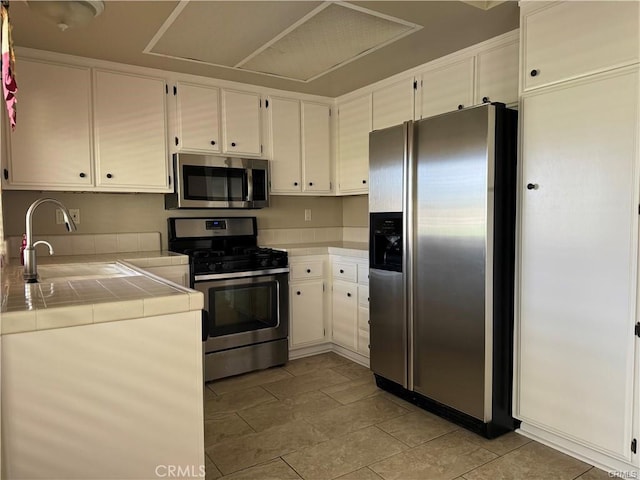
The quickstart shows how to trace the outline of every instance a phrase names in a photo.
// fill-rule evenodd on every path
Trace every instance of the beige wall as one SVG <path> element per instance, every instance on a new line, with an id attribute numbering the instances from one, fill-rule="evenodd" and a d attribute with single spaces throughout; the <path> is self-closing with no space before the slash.
<path id="1" fill-rule="evenodd" d="M 338 227 L 343 227 L 343 199 L 339 197 L 295 197 L 271 196 L 271 207 L 259 210 L 164 210 L 164 196 L 160 194 L 119 194 L 13 191 L 4 190 L 2 194 L 4 213 L 5 236 L 23 235 L 25 228 L 25 214 L 28 207 L 34 200 L 43 197 L 50 197 L 59 200 L 68 208 L 80 208 L 80 222 L 78 233 L 100 233 L 156 231 L 161 233 L 164 249 L 166 246 L 167 218 L 173 216 L 187 217 L 208 216 L 256 216 L 258 220 L 258 229 Z M 39 207 L 34 217 L 34 231 L 38 234 L 65 234 L 64 226 L 55 224 L 55 206 L 45 204 Z M 304 209 L 311 209 L 311 221 L 304 221 Z"/>
<path id="2" fill-rule="evenodd" d="M 343 197 L 343 207 L 342 211 L 343 221 L 343 226 L 348 227 L 368 227 L 368 195 L 359 195 L 355 196 L 351 196 Z"/>

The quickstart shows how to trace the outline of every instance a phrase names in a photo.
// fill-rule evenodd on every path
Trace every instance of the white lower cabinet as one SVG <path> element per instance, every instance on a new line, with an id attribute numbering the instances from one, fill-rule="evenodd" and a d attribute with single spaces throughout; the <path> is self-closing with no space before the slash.
<path id="1" fill-rule="evenodd" d="M 360 257 L 336 256 L 332 258 L 332 339 L 333 343 L 366 357 L 369 357 L 369 311 L 368 266 L 367 260 Z"/>
<path id="2" fill-rule="evenodd" d="M 307 256 L 297 257 L 290 257 L 290 284 L 289 288 L 290 308 L 290 323 L 289 342 L 291 348 L 301 347 L 319 344 L 326 342 L 325 313 L 325 304 L 326 300 L 324 283 L 324 256 Z"/>

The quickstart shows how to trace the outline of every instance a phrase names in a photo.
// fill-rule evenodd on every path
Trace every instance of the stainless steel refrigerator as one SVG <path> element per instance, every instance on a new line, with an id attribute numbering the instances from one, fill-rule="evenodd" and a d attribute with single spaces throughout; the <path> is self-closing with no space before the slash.
<path id="1" fill-rule="evenodd" d="M 512 385 L 517 113 L 501 104 L 486 104 L 376 131 L 370 133 L 370 364 L 379 386 L 487 437 L 494 437 L 514 428 L 515 424 L 511 414 Z"/>

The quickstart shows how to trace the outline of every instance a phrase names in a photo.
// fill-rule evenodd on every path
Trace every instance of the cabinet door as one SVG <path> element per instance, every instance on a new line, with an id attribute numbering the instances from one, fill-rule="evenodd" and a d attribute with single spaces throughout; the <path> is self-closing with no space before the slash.
<path id="1" fill-rule="evenodd" d="M 302 101 L 302 135 L 304 184 L 303 191 L 308 192 L 320 192 L 327 193 L 331 191 L 331 156 L 330 125 L 330 107 L 325 104 L 320 104 Z"/>
<path id="2" fill-rule="evenodd" d="M 640 3 L 636 1 L 622 2 L 613 1 L 573 2 L 559 2 L 548 7 L 525 13 L 521 21 L 523 45 L 523 89 L 525 90 L 618 66 L 637 62 L 639 58 L 639 16 Z"/>
<path id="3" fill-rule="evenodd" d="M 300 128 L 300 104 L 299 100 L 277 97 L 269 97 L 267 110 L 269 122 L 269 130 L 271 150 L 270 168 L 271 176 L 271 193 L 296 193 L 301 191 L 301 151 Z"/>
<path id="4" fill-rule="evenodd" d="M 373 130 L 381 129 L 400 124 L 414 118 L 414 78 L 412 76 L 386 86 L 379 90 L 373 92 L 372 97 L 372 112 Z"/>
<path id="5" fill-rule="evenodd" d="M 317 280 L 304 283 L 290 284 L 291 314 L 291 330 L 290 341 L 292 347 L 306 344 L 322 342 L 325 340 L 325 334 L 323 313 L 324 311 L 323 305 L 324 303 L 323 280 Z"/>
<path id="6" fill-rule="evenodd" d="M 338 134 L 339 150 L 338 168 L 340 192 L 355 193 L 368 193 L 368 142 L 371 129 L 371 95 L 364 96 L 339 104 Z"/>
<path id="7" fill-rule="evenodd" d="M 243 92 L 231 90 L 222 90 L 223 108 L 223 152 L 230 154 L 261 156 L 261 132 L 260 115 L 261 99 L 260 94 L 251 92 Z"/>
<path id="8" fill-rule="evenodd" d="M 638 239 L 638 100 L 639 79 L 637 71 L 620 75 L 603 77 L 523 98 L 522 181 L 525 186 L 521 191 L 521 236 L 519 298 L 519 399 L 518 418 L 562 434 L 626 460 L 630 457 L 634 342 L 633 330 L 636 306 L 636 274 Z"/>
<path id="9" fill-rule="evenodd" d="M 92 184 L 91 117 L 91 78 L 89 68 L 64 66 L 21 59 L 19 66 L 19 86 L 18 125 L 15 131 L 10 133 L 8 166 L 9 171 L 8 188 L 30 186 L 45 189 L 60 189 L 66 187 L 72 190 L 90 188 Z"/>
<path id="10" fill-rule="evenodd" d="M 219 106 L 219 88 L 203 86 L 177 82 L 177 101 L 178 147 L 182 150 L 199 151 L 209 153 L 220 153 L 219 119 L 220 115 Z"/>
<path id="11" fill-rule="evenodd" d="M 473 101 L 474 58 L 470 58 L 424 72 L 421 78 L 421 103 L 420 110 L 416 109 L 416 116 L 420 113 L 420 118 L 424 118 L 455 110 L 461 107 L 469 107 Z"/>
<path id="12" fill-rule="evenodd" d="M 357 352 L 368 357 L 369 357 L 370 344 L 369 327 L 369 311 L 368 307 L 358 306 L 358 339 Z"/>
<path id="13" fill-rule="evenodd" d="M 353 351 L 357 351 L 357 327 L 358 315 L 357 292 L 357 285 L 349 283 L 336 281 L 333 285 L 332 312 L 332 341 L 337 344 L 349 349 Z"/>
<path id="14" fill-rule="evenodd" d="M 165 83 L 163 79 L 97 70 L 95 76 L 94 110 L 96 153 L 96 183 L 100 190 L 115 191 L 164 192 L 168 191 L 168 162 Z"/>
<path id="15" fill-rule="evenodd" d="M 501 102 L 507 104 L 517 103 L 518 99 L 518 77 L 519 45 L 517 41 L 477 54 L 476 67 L 477 82 L 475 104 L 486 102 Z"/>

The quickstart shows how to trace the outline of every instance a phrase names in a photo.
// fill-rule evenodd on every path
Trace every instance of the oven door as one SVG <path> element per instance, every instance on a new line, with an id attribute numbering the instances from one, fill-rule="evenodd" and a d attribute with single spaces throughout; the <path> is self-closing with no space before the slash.
<path id="1" fill-rule="evenodd" d="M 194 288 L 204 294 L 204 306 L 207 313 L 207 323 L 208 337 L 205 342 L 205 353 L 219 351 L 249 345 L 287 338 L 288 332 L 288 268 L 251 272 L 245 272 L 229 274 L 206 275 L 206 280 L 195 278 Z"/>

